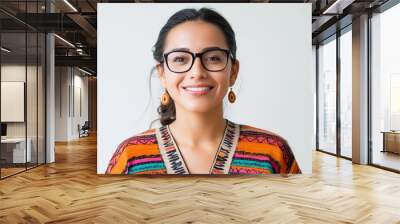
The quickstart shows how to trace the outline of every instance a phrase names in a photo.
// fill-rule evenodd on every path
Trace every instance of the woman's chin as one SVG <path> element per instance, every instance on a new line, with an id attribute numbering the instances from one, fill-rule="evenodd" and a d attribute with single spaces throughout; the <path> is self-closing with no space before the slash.
<path id="1" fill-rule="evenodd" d="M 183 106 L 184 109 L 189 112 L 198 113 L 204 113 L 212 111 L 214 109 L 214 105 L 210 104 L 200 104 L 196 103 L 198 104 L 187 104 Z"/>

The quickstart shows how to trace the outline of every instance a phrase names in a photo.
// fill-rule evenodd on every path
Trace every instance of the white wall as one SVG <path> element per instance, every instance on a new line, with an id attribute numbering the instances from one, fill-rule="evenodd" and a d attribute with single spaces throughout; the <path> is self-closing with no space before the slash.
<path id="1" fill-rule="evenodd" d="M 0 98 L 1 104 L 1 122 L 24 122 L 25 118 L 24 119 L 25 86 L 25 82 L 6 82 L 2 81 L 1 84 L 1 100 Z"/>
<path id="2" fill-rule="evenodd" d="M 56 67 L 55 94 L 55 121 L 56 125 L 55 130 L 55 141 L 67 141 L 79 138 L 78 128 L 78 124 L 83 125 L 88 119 L 88 80 L 87 76 L 83 76 L 84 74 L 75 68 L 69 67 Z M 82 111 L 80 114 L 77 105 L 82 105 Z M 80 98 L 79 95 L 78 90 L 80 90 Z"/>
<path id="3" fill-rule="evenodd" d="M 41 66 L 36 66 L 14 63 L 10 64 L 3 64 L 1 67 L 1 81 L 10 82 L 24 82 L 26 85 L 26 108 L 24 104 L 19 112 L 26 113 L 27 117 L 26 121 L 20 122 L 7 122 L 7 137 L 12 138 L 19 138 L 27 136 L 31 143 L 30 147 L 31 149 L 32 161 L 36 162 L 36 158 L 40 158 L 39 159 L 39 163 L 44 163 L 44 144 L 45 146 L 44 137 L 45 132 L 44 127 L 45 123 L 44 118 L 44 82 L 43 80 L 44 76 Z M 11 108 L 1 107 L 1 111 L 8 110 Z M 8 111 L 13 113 L 17 113 L 17 111 Z M 36 153 L 39 153 L 38 157 Z"/>
<path id="4" fill-rule="evenodd" d="M 73 94 L 76 94 L 72 97 L 74 98 L 73 118 L 71 121 L 71 134 L 74 138 L 78 138 L 79 136 L 78 130 L 77 128 L 78 124 L 83 125 L 85 121 L 88 121 L 88 77 L 86 76 L 81 76 L 84 74 L 79 71 L 75 69 L 74 72 L 74 90 Z M 80 108 L 81 112 L 79 111 L 79 107 L 82 107 Z M 79 96 L 80 93 L 80 98 Z"/>
<path id="5" fill-rule="evenodd" d="M 314 113 L 313 114 L 313 137 L 314 135 L 313 144 L 314 145 L 313 149 L 316 149 L 316 127 L 316 120 L 317 122 L 316 115 L 317 117 L 316 110 L 317 103 L 316 98 L 317 96 L 316 91 L 314 91 L 313 96 L 313 109 Z M 314 77 L 313 81 L 313 85 L 315 89 L 316 87 L 316 73 L 317 75 L 316 66 L 316 62 L 317 64 L 316 58 L 317 50 L 315 45 L 313 45 L 312 48 L 312 57 L 311 61 L 312 65 L 311 69 L 312 71 L 312 76 Z"/>
<path id="6" fill-rule="evenodd" d="M 233 89 L 238 97 L 234 105 L 224 104 L 225 117 L 237 123 L 246 124 L 272 131 L 287 139 L 303 172 L 311 174 L 311 151 L 315 146 L 313 121 L 314 113 L 315 75 L 312 70 L 311 22 L 311 4 L 264 4 L 260 3 L 244 4 L 181 4 L 114 4 L 98 4 L 98 158 L 98 173 L 104 173 L 107 164 L 118 144 L 128 137 L 148 129 L 151 121 L 158 117 L 156 111 L 162 89 L 157 78 L 153 79 L 152 97 L 150 97 L 148 81 L 150 69 L 155 65 L 151 51 L 160 30 L 170 16 L 180 9 L 191 7 L 199 8 L 205 6 L 216 9 L 230 22 L 235 32 L 238 47 L 237 56 L 241 64 L 238 80 Z"/>
<path id="7" fill-rule="evenodd" d="M 1 81 L 4 82 L 22 82 L 26 83 L 26 69 L 28 72 L 28 74 L 32 74 L 33 69 L 37 69 L 31 66 L 27 66 L 19 64 L 3 64 L 1 67 Z M 12 123 L 8 123 L 8 133 L 7 133 L 9 137 L 21 137 L 25 136 L 25 127 L 24 122 L 10 122 Z M 2 108 L 3 114 L 6 109 L 8 108 Z M 24 108 L 21 109 L 24 110 Z M 4 97 L 3 95 L 2 98 Z"/>
<path id="8" fill-rule="evenodd" d="M 36 66 L 28 66 L 16 64 L 6 64 L 1 66 L 1 81 L 8 82 L 26 82 L 25 78 L 27 73 L 30 86 L 36 86 L 36 82 L 31 76 L 36 76 Z M 37 104 L 36 104 L 36 88 L 27 88 L 27 107 L 28 105 L 27 118 L 29 123 L 28 126 L 28 135 L 34 132 L 36 134 L 36 120 L 37 118 L 36 113 L 31 112 L 36 110 Z M 8 137 L 25 137 L 25 122 L 7 122 L 7 133 Z M 29 104 L 34 101 L 35 101 L 33 105 Z M 2 110 L 6 110 L 8 108 L 2 108 Z M 31 124 L 34 120 L 35 124 Z"/>
<path id="9" fill-rule="evenodd" d="M 69 78 L 68 73 L 68 67 L 56 67 L 55 70 L 55 141 L 68 141 L 68 126 L 67 122 L 68 112 L 68 102 L 69 98 L 68 93 Z"/>

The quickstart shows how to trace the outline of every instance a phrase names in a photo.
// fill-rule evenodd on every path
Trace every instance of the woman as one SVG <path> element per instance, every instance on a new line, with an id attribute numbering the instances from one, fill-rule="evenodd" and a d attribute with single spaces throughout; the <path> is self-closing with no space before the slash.
<path id="1" fill-rule="evenodd" d="M 236 97 L 232 89 L 239 71 L 239 62 L 236 58 L 236 47 L 235 34 L 230 25 L 221 15 L 211 9 L 203 8 L 199 10 L 191 9 L 184 9 L 174 14 L 167 22 L 161 30 L 153 51 L 154 58 L 158 63 L 156 67 L 160 81 L 165 91 L 162 95 L 159 110 L 162 127 L 149 130 L 125 140 L 120 144 L 109 163 L 106 173 L 115 174 L 260 174 L 283 173 L 301 173 L 290 147 L 282 137 L 264 130 L 244 125 L 240 125 L 223 118 L 223 100 L 229 89 L 228 98 L 229 102 L 235 103 Z"/>

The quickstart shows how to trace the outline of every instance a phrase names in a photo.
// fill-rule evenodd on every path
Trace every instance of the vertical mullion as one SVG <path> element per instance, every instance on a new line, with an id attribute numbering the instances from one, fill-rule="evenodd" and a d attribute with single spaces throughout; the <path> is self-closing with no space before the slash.
<path id="1" fill-rule="evenodd" d="M 62 70 L 60 69 L 61 71 L 59 77 L 58 75 L 59 93 L 59 113 L 61 119 L 62 116 L 62 78 L 64 75 L 62 74 L 64 74 Z M 67 70 L 68 72 L 68 67 Z"/>
<path id="2" fill-rule="evenodd" d="M 317 44 L 316 47 L 316 59 L 315 57 L 316 63 L 316 100 L 316 149 L 319 149 L 319 44 Z"/>
<path id="3" fill-rule="evenodd" d="M 70 69 L 68 69 L 70 67 L 67 67 L 68 76 L 67 78 L 68 86 L 68 118 L 71 117 L 71 80 L 70 82 L 71 78 L 71 73 Z"/>
<path id="4" fill-rule="evenodd" d="M 373 164 L 372 133 L 372 90 L 372 72 L 371 74 L 372 68 L 371 58 L 372 56 L 372 31 L 371 27 L 372 13 L 371 11 L 368 11 L 367 28 L 367 48 L 368 46 L 367 53 L 367 67 L 368 65 L 367 72 L 367 104 L 367 120 L 367 132 L 368 138 L 367 136 L 368 143 L 367 148 L 368 146 L 368 157 L 367 155 L 368 164 Z"/>
<path id="5" fill-rule="evenodd" d="M 337 30 L 336 35 L 336 152 L 337 156 L 341 157 L 341 109 L 340 105 L 341 101 L 341 90 L 340 86 L 341 82 L 341 74 L 340 53 L 340 37 L 341 33 L 340 30 Z"/>
<path id="6" fill-rule="evenodd" d="M 36 35 L 36 60 L 37 58 L 36 65 L 36 166 L 40 165 L 39 164 L 39 136 L 38 138 L 39 132 L 39 88 L 38 82 L 39 72 L 38 68 L 39 66 L 39 30 L 37 30 Z M 39 9 L 38 4 L 39 6 L 39 0 L 37 0 L 36 3 L 36 13 L 39 14 Z"/>
<path id="7" fill-rule="evenodd" d="M 72 120 L 73 120 L 75 116 L 74 99 L 75 101 L 74 95 L 75 97 L 74 90 L 74 67 L 71 67 L 71 99 L 72 115 Z"/>
<path id="8" fill-rule="evenodd" d="M 25 90 L 24 96 L 25 94 L 24 107 L 25 107 L 24 110 L 25 130 L 25 170 L 27 170 L 27 150 L 28 146 L 27 137 L 27 133 L 28 129 L 27 128 L 28 124 L 27 113 L 27 95 L 28 84 L 27 86 L 28 78 L 28 74 L 27 76 L 28 70 L 28 46 L 28 27 L 26 22 L 25 25 L 25 86 L 24 90 Z M 28 14 L 27 8 L 27 4 L 28 4 L 27 0 L 25 2 L 25 21 L 27 21 L 27 12 Z"/>
<path id="9" fill-rule="evenodd" d="M 47 118 L 47 81 L 48 77 L 47 60 L 48 60 L 47 55 L 47 47 L 48 39 L 47 41 L 48 35 L 47 31 L 45 31 L 44 34 L 44 69 L 42 69 L 42 78 L 43 76 L 43 70 L 44 72 L 44 137 L 43 135 L 44 141 L 44 164 L 47 163 L 47 123 L 48 125 Z M 48 11 L 48 8 L 49 4 L 48 0 L 45 0 L 45 12 L 47 15 Z"/>

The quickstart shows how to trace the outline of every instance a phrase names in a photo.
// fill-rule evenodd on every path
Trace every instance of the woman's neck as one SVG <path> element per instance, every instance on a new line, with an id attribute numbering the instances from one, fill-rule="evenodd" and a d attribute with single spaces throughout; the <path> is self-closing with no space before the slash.
<path id="1" fill-rule="evenodd" d="M 222 105 L 221 107 L 215 110 L 204 113 L 194 113 L 181 110 L 178 108 L 176 108 L 176 120 L 170 124 L 170 128 L 174 137 L 179 143 L 179 145 L 184 145 L 187 147 L 195 147 L 212 142 L 219 141 L 222 139 L 223 135 L 226 125 L 226 121 L 223 117 Z"/>

